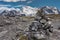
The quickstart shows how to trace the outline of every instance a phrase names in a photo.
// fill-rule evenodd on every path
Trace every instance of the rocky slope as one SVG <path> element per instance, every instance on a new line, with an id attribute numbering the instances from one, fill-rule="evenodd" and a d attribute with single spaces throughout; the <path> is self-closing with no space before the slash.
<path id="1" fill-rule="evenodd" d="M 16 36 L 19 32 L 20 31 L 27 29 L 25 28 L 29 26 L 27 25 L 30 25 L 31 21 L 33 21 L 33 19 L 29 19 L 25 18 L 24 20 L 24 17 L 10 17 L 0 16 L 0 40 L 17 40 L 17 37 Z"/>
<path id="2" fill-rule="evenodd" d="M 19 34 L 20 31 L 25 30 L 26 30 L 27 26 L 28 28 L 29 26 L 32 22 L 33 20 L 34 22 L 34 18 L 26 17 L 10 17 L 0 16 L 0 40 L 17 40 L 18 36 L 16 35 Z M 52 36 L 50 36 L 50 40 L 60 40 L 60 30 L 56 29 L 60 26 L 59 23 L 60 25 L 60 21 L 59 21 L 60 19 L 57 19 L 57 20 L 58 21 L 55 20 L 52 21 L 53 27 L 54 27 Z M 48 40 L 49 40 L 49 39 L 48 38 Z"/>

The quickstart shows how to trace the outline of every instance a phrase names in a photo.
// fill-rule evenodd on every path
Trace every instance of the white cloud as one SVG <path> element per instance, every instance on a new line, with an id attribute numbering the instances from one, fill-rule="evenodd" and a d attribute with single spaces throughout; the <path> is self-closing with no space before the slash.
<path id="1" fill-rule="evenodd" d="M 22 7 L 27 5 L 16 5 L 18 6 L 13 6 L 16 7 Z"/>
<path id="2" fill-rule="evenodd" d="M 0 0 L 0 1 L 9 2 L 14 2 L 23 1 L 27 1 L 25 0 Z"/>
<path id="3" fill-rule="evenodd" d="M 1 3 L 0 7 L 10 7 L 12 5 L 2 5 Z"/>
<path id="4" fill-rule="evenodd" d="M 33 1 L 29 1 L 27 2 L 28 4 L 32 2 Z"/>

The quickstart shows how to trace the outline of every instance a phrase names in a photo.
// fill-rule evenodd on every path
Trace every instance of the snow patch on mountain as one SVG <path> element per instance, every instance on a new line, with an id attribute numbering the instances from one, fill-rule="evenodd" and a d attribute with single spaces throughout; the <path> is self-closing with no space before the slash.
<path id="1" fill-rule="evenodd" d="M 29 16 L 34 16 L 37 12 L 37 10 L 39 9 L 28 6 L 26 6 L 22 8 L 23 13 L 24 13 Z"/>

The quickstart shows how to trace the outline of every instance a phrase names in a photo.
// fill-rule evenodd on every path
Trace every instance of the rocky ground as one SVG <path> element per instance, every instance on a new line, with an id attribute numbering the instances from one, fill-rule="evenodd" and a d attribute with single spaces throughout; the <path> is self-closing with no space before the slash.
<path id="1" fill-rule="evenodd" d="M 53 27 L 53 33 L 50 39 L 51 40 L 60 40 L 60 19 L 55 19 L 52 21 Z"/>
<path id="2" fill-rule="evenodd" d="M 34 22 L 34 18 L 33 17 L 29 18 L 31 17 L 17 17 L 19 16 L 14 17 L 10 17 L 0 16 L 0 40 L 17 40 L 17 36 L 16 35 L 20 32 L 18 31 L 26 30 L 27 26 L 28 28 L 29 26 L 30 25 L 33 20 Z M 52 40 L 60 40 L 60 30 L 57 28 L 60 27 L 60 19 L 56 19 L 56 21 L 54 18 L 52 22 L 53 26 L 53 32 L 52 37 L 51 35 L 49 39 Z"/>
<path id="3" fill-rule="evenodd" d="M 34 20 L 32 19 L 33 20 L 29 19 L 29 20 L 25 18 L 24 20 L 24 17 L 10 17 L 0 16 L 0 40 L 17 40 L 16 37 L 16 36 L 19 31 L 27 29 L 25 28 L 29 26 L 27 25 L 30 25 L 31 22 L 30 21 Z"/>

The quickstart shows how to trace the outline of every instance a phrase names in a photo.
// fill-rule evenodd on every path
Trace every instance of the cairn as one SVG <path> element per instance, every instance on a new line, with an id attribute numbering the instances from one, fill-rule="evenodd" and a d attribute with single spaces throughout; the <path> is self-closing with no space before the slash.
<path id="1" fill-rule="evenodd" d="M 31 25 L 29 27 L 30 35 L 29 33 L 30 37 L 31 37 L 30 40 L 33 40 L 31 38 L 33 38 L 34 40 L 38 40 L 43 38 L 45 40 L 44 38 L 49 37 L 51 35 L 49 34 L 53 32 L 53 27 L 51 23 L 51 19 L 45 16 L 45 14 L 43 14 L 43 10 L 41 9 L 42 10 L 38 10 L 37 15 L 35 18 L 35 22 L 34 20 Z M 47 39 L 46 38 L 46 40 L 47 40 Z"/>

